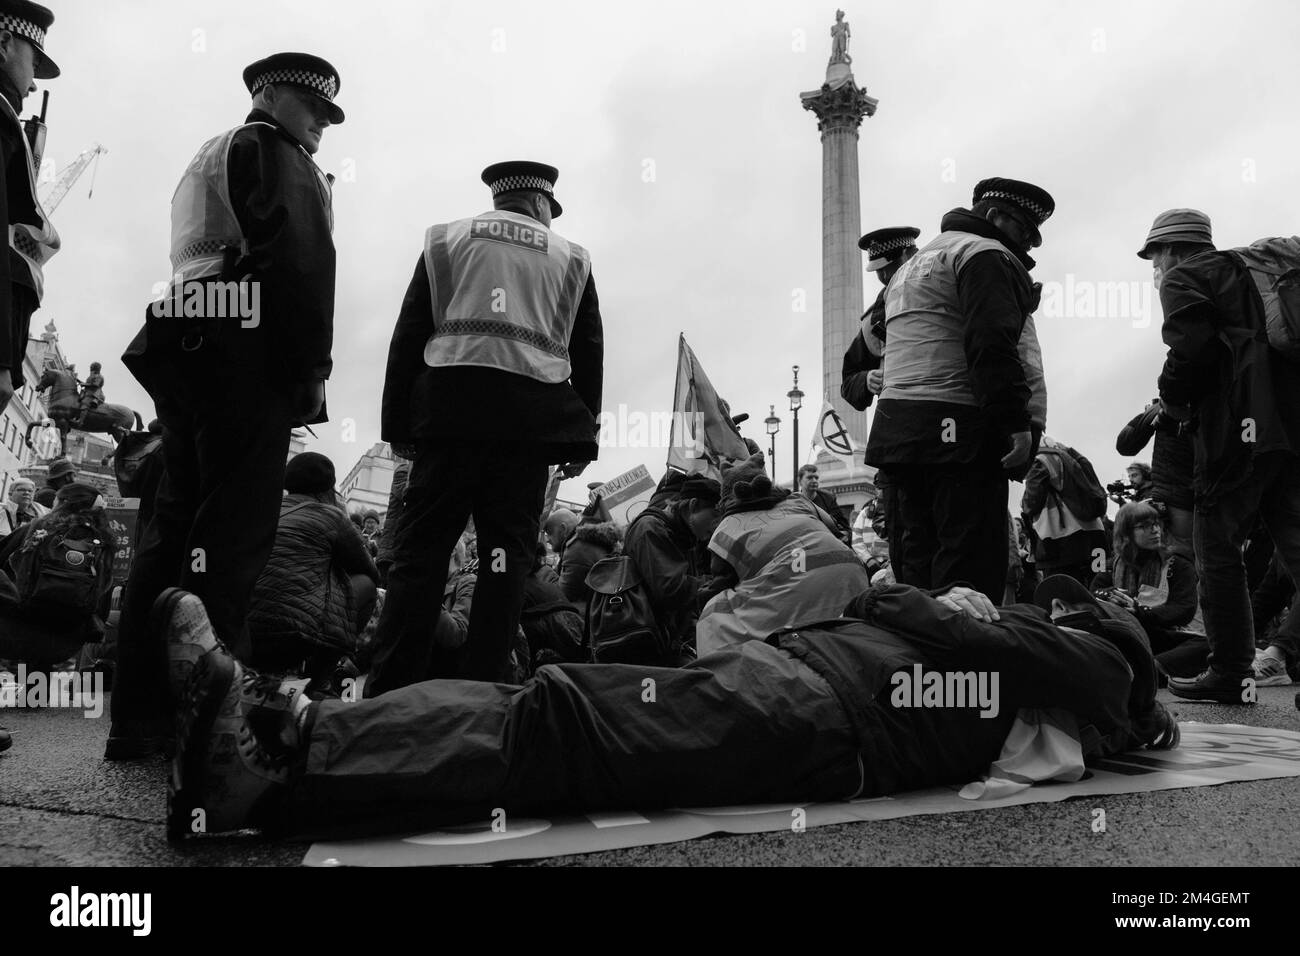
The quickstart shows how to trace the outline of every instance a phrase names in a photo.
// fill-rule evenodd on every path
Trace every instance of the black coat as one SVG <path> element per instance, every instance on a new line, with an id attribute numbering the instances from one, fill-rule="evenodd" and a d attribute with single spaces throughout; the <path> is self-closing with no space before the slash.
<path id="1" fill-rule="evenodd" d="M 237 262 L 232 279 L 250 275 L 260 282 L 260 324 L 255 328 L 238 328 L 237 319 L 221 320 L 218 334 L 206 334 L 203 350 L 212 362 L 272 381 L 286 390 L 295 385 L 326 379 L 331 375 L 336 259 L 331 233 L 331 197 L 323 188 L 310 155 L 268 114 L 255 109 L 246 121 L 272 124 L 274 128 L 258 125 L 241 130 L 232 141 L 228 157 L 230 198 L 250 252 Z M 158 318 L 147 312 L 146 323 L 123 357 L 124 364 L 151 393 L 175 391 L 174 369 L 180 341 L 190 324 L 173 318 Z M 327 420 L 324 411 L 309 425 Z"/>
<path id="2" fill-rule="evenodd" d="M 1181 433 L 1158 414 L 1160 410 L 1157 406 L 1136 416 L 1121 432 L 1116 441 L 1116 450 L 1121 456 L 1130 457 L 1138 455 L 1154 435 L 1154 446 L 1151 464 L 1153 490 L 1150 497 L 1174 507 L 1190 510 L 1194 505 L 1193 481 L 1194 451 L 1191 435 Z"/>
<path id="3" fill-rule="evenodd" d="M 882 357 L 875 354 L 869 349 L 864 339 L 864 334 L 875 334 L 883 340 L 886 289 L 882 287 L 872 307 L 863 315 L 860 332 L 854 336 L 843 360 L 841 391 L 842 398 L 858 411 L 865 411 L 872 403 L 875 397 L 868 387 L 868 377 L 870 372 L 880 368 L 882 364 Z"/>
<path id="4" fill-rule="evenodd" d="M 27 263 L 10 247 L 6 247 L 6 255 L 0 255 L 0 370 L 9 369 L 15 391 L 24 386 L 23 365 L 30 328 L 30 318 L 37 305 L 34 287 Z M 8 225 L 23 223 L 40 226 L 40 219 L 32 194 L 28 171 L 29 166 L 21 125 L 0 109 L 0 218 Z M 0 92 L 6 95 L 16 114 L 21 107 L 21 100 L 9 94 L 1 85 Z"/>
<path id="5" fill-rule="evenodd" d="M 1190 406 L 1196 417 L 1194 482 L 1197 493 L 1210 499 L 1230 492 L 1250 475 L 1254 456 L 1278 450 L 1300 455 L 1300 369 L 1268 346 L 1264 330 L 1262 304 L 1252 278 L 1242 264 L 1228 253 L 1210 250 L 1184 260 L 1164 277 L 1159 294 L 1165 318 L 1161 334 L 1169 350 L 1159 382 L 1161 399 L 1170 406 Z M 1253 436 L 1243 424 L 1248 418 L 1253 424 Z"/>
<path id="6" fill-rule="evenodd" d="M 509 445 L 522 462 L 554 464 L 596 460 L 603 379 L 603 330 L 594 280 L 587 279 L 568 346 L 572 372 L 568 382 L 546 383 L 498 369 L 466 366 L 429 367 L 424 361 L 424 349 L 434 331 L 432 298 L 424 257 L 420 255 L 391 339 L 382 403 L 382 439 L 391 443 L 407 444 L 430 443 L 459 445 L 488 443 Z"/>

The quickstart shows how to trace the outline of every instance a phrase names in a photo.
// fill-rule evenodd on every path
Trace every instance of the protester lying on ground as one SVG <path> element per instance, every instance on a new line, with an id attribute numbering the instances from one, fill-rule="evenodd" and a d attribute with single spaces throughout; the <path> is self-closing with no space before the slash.
<path id="1" fill-rule="evenodd" d="M 24 525 L 0 545 L 0 657 L 25 662 L 33 669 L 47 669 L 68 659 L 87 643 L 102 640 L 104 624 L 97 615 L 112 585 L 112 562 L 116 541 L 106 516 L 104 498 L 90 484 L 74 483 L 60 487 L 51 512 Z"/>
<path id="2" fill-rule="evenodd" d="M 1275 552 L 1266 574 L 1251 595 L 1251 606 L 1257 643 L 1257 649 L 1253 667 L 1253 675 L 1257 686 L 1278 686 L 1290 684 L 1300 665 L 1300 602 L 1296 601 L 1296 587 L 1284 565 L 1280 553 Z M 1273 620 L 1280 615 L 1282 619 L 1274 625 Z"/>
<path id="3" fill-rule="evenodd" d="M 1156 508 L 1146 501 L 1135 501 L 1122 506 L 1115 519 L 1113 571 L 1100 573 L 1092 580 L 1092 590 L 1133 614 L 1144 628 L 1159 666 L 1168 675 L 1193 678 L 1205 668 L 1208 651 L 1198 600 L 1198 579 L 1194 564 L 1181 554 L 1164 546 L 1160 515 Z"/>
<path id="4" fill-rule="evenodd" d="M 1086 586 L 1097 571 L 1093 566 L 1097 554 L 1104 555 L 1108 549 L 1102 518 L 1106 508 L 1105 490 L 1082 466 L 1084 459 L 1069 447 L 1043 435 L 1038 453 L 1026 477 L 1021 509 L 1026 521 L 1032 525 L 1037 539 L 1035 559 L 1038 570 L 1044 578 L 1057 574 L 1068 574 Z"/>
<path id="5" fill-rule="evenodd" d="M 371 617 L 377 593 L 378 572 L 361 537 L 356 532 L 336 494 L 336 472 L 329 458 L 309 451 L 298 455 L 287 464 L 284 482 L 285 490 L 273 550 L 255 585 L 247 621 L 253 648 L 251 664 L 265 672 L 308 678 L 318 686 L 327 683 L 343 657 L 351 657 L 357 650 L 361 630 Z"/>
<path id="6" fill-rule="evenodd" d="M 1055 577 L 1040 588 L 1039 607 L 1019 605 L 999 610 L 983 594 L 955 586 L 936 597 L 907 586 L 870 589 L 855 599 L 845 613 L 857 618 L 728 647 L 680 669 L 598 664 L 546 666 L 522 687 L 463 681 L 420 682 L 360 703 L 310 702 L 293 688 L 244 668 L 218 644 L 197 607 L 169 637 L 172 679 L 186 677 L 168 800 L 168 836 L 185 837 L 202 809 L 207 834 L 249 828 L 337 833 L 350 829 L 399 830 L 479 819 L 620 810 L 870 798 L 975 780 L 997 758 L 1021 708 L 1052 708 L 1073 731 L 1083 760 L 1132 749 L 1177 746 L 1178 726 L 1155 698 L 1155 673 L 1144 633 L 1130 615 L 1095 601 L 1077 582 Z M 947 706 L 925 706 L 902 685 L 926 672 L 938 674 Z M 655 689 L 655 706 L 642 702 L 647 686 Z"/>
<path id="7" fill-rule="evenodd" d="M 621 543 L 621 536 L 617 527 L 600 507 L 598 499 L 584 510 L 576 527 L 562 547 L 562 558 L 558 567 L 559 585 L 566 599 L 584 613 L 592 591 L 586 584 L 586 576 L 596 562 L 614 554 Z"/>
<path id="8" fill-rule="evenodd" d="M 676 499 L 661 509 L 647 509 L 636 517 L 625 533 L 624 552 L 632 562 L 640 579 L 648 590 L 659 627 L 672 647 L 694 650 L 696 623 L 703 605 L 725 586 L 712 578 L 703 562 L 698 544 L 709 540 L 720 519 L 717 508 L 721 497 L 721 485 L 716 481 L 695 474 L 682 483 Z"/>
<path id="9" fill-rule="evenodd" d="M 1147 496 L 1163 502 L 1167 510 L 1168 537 L 1167 546 L 1192 560 L 1192 517 L 1194 504 L 1193 479 L 1194 453 L 1191 434 L 1181 429 L 1178 422 L 1161 414 L 1161 406 L 1156 400 L 1123 428 L 1116 441 L 1116 450 L 1121 455 L 1130 456 L 1139 454 L 1154 437 L 1153 460 L 1144 473 L 1149 482 L 1142 489 L 1150 492 Z M 1133 469 L 1144 463 L 1136 463 L 1128 468 L 1129 481 L 1133 485 Z"/>
<path id="10" fill-rule="evenodd" d="M 583 645 L 584 629 L 584 618 L 568 599 L 554 570 L 545 564 L 546 550 L 544 545 L 539 545 L 533 567 L 524 585 L 524 600 L 521 612 L 520 624 L 532 655 L 534 668 L 545 664 L 586 659 L 586 651 Z"/>
<path id="11" fill-rule="evenodd" d="M 805 495 L 774 487 L 764 468 L 762 454 L 723 470 L 721 519 L 708 544 L 714 558 L 711 574 L 736 580 L 735 586 L 722 591 L 705 606 L 696 627 L 696 647 L 702 657 L 726 646 L 765 638 L 774 632 L 837 618 L 847 603 L 870 586 L 870 579 L 858 556 L 839 539 L 839 525 Z"/>

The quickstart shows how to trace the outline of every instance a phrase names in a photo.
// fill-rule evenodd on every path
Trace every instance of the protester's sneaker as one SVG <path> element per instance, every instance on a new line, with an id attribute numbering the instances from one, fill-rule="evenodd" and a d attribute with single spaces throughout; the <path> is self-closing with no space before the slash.
<path id="1" fill-rule="evenodd" d="M 161 635 L 166 648 L 168 667 L 168 685 L 173 703 L 179 702 L 184 692 L 188 678 L 198 660 L 217 647 L 219 643 L 201 599 L 193 594 L 178 588 L 168 588 L 155 601 L 151 613 L 149 627 L 155 635 Z"/>
<path id="2" fill-rule="evenodd" d="M 1225 675 L 1210 668 L 1194 678 L 1170 677 L 1168 689 L 1173 695 L 1184 699 L 1243 705 L 1256 703 L 1252 700 L 1243 699 L 1245 690 L 1244 682 L 1250 675 Z"/>
<path id="3" fill-rule="evenodd" d="M 0 752 L 4 752 L 10 748 L 12 744 L 12 738 L 10 734 L 7 730 L 0 728 Z"/>
<path id="4" fill-rule="evenodd" d="M 298 690 L 285 691 L 281 682 L 244 669 L 221 645 L 197 660 L 184 693 L 177 724 L 177 748 L 168 785 L 167 835 L 170 840 L 179 840 L 191 834 L 225 832 L 262 826 L 275 820 L 275 811 L 288 782 L 291 764 L 299 749 L 297 717 L 307 703 Z"/>
<path id="5" fill-rule="evenodd" d="M 1291 677 L 1288 673 L 1285 660 L 1261 652 L 1257 655 L 1252 668 L 1256 685 L 1260 687 L 1271 686 L 1286 686 L 1292 683 Z"/>

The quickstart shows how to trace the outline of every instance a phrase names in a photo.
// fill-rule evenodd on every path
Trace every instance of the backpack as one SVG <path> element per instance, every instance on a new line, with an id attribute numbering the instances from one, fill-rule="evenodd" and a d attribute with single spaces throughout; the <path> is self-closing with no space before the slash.
<path id="1" fill-rule="evenodd" d="M 1063 467 L 1063 478 L 1060 498 L 1077 520 L 1086 521 L 1102 518 L 1106 514 L 1108 500 L 1105 490 L 1098 479 L 1094 468 L 1088 459 L 1071 448 L 1063 446 L 1056 451 Z M 1045 449 L 1043 453 L 1051 453 L 1052 449 Z"/>
<path id="2" fill-rule="evenodd" d="M 1231 254 L 1245 267 L 1254 280 L 1263 305 L 1266 334 L 1270 347 L 1280 353 L 1291 362 L 1300 363 L 1300 237 L 1261 239 L 1247 247 L 1230 250 Z"/>
<path id="3" fill-rule="evenodd" d="M 19 607 L 25 610 L 55 613 L 64 617 L 95 613 L 101 600 L 100 573 L 104 561 L 111 559 L 110 543 L 101 538 L 93 523 L 83 515 L 72 516 L 70 525 L 50 528 L 34 525 L 21 548 L 11 559 L 20 600 Z"/>
<path id="4" fill-rule="evenodd" d="M 649 593 L 632 559 L 624 554 L 601 559 L 592 566 L 585 580 L 592 593 L 588 601 L 586 628 L 591 660 L 596 663 L 613 663 L 659 665 L 667 658 L 672 643 L 657 619 Z M 638 516 L 637 521 L 654 512 L 647 511 Z"/>
<path id="5" fill-rule="evenodd" d="M 123 497 L 140 498 L 142 490 L 137 483 L 145 463 L 162 444 L 162 436 L 147 432 L 131 432 L 124 436 L 119 444 L 113 459 L 115 476 Z"/>

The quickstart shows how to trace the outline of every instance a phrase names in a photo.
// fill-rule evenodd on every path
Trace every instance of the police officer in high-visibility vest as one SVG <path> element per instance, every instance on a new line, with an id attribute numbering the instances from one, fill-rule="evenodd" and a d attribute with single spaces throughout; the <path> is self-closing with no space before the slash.
<path id="1" fill-rule="evenodd" d="M 169 728 L 164 643 L 171 630 L 211 627 L 236 655 L 251 654 L 246 618 L 253 588 L 274 544 L 292 427 L 324 422 L 324 381 L 331 375 L 335 274 L 331 180 L 314 162 L 325 128 L 344 122 L 344 113 L 334 100 L 341 84 L 337 69 L 318 56 L 286 52 L 250 64 L 243 77 L 254 107 L 244 123 L 206 142 L 191 162 L 172 199 L 171 286 L 147 309 L 145 326 L 122 360 L 151 395 L 163 426 L 164 472 L 150 523 L 140 535 L 119 628 L 119 658 L 107 759 L 129 759 L 149 755 L 162 743 Z"/>
<path id="2" fill-rule="evenodd" d="M 60 69 L 44 52 L 46 35 L 55 17 L 48 8 L 23 0 L 0 0 L 0 205 L 0 215 L 9 228 L 9 254 L 0 258 L 0 409 L 6 408 L 15 391 L 24 386 L 23 366 L 32 315 L 43 297 L 43 266 L 59 250 L 60 238 L 45 214 L 37 197 L 36 178 L 39 173 L 31 144 L 18 117 L 25 97 L 36 89 L 34 80 L 58 78 Z"/>
<path id="3" fill-rule="evenodd" d="M 976 187 L 972 208 L 951 210 L 941 221 L 941 234 L 903 265 L 887 287 L 883 387 L 869 437 L 865 462 L 887 470 L 896 495 L 889 553 L 897 582 L 928 589 L 964 582 L 996 600 L 1003 594 L 1007 565 L 1007 480 L 1022 480 L 1033 457 L 1047 411 L 1037 340 L 1023 342 L 1026 320 L 1035 307 L 1029 249 L 1041 245 L 1040 227 L 1055 209 L 1052 197 L 1036 185 L 1009 179 L 987 179 Z"/>
<path id="4" fill-rule="evenodd" d="M 453 548 L 472 515 L 478 543 L 479 571 L 459 676 L 490 682 L 504 679 L 510 643 L 518 626 L 525 579 L 533 564 L 550 464 L 562 465 L 567 475 L 578 476 L 596 456 L 603 373 L 603 325 L 587 251 L 549 228 L 562 209 L 554 194 L 557 169 L 531 161 L 491 165 L 481 176 L 494 195 L 494 210 L 429 229 L 391 341 L 383 399 L 382 434 L 399 456 L 414 459 L 396 532 L 385 604 L 377 630 L 375 659 L 365 694 L 372 696 L 431 677 L 432 638 Z"/>

